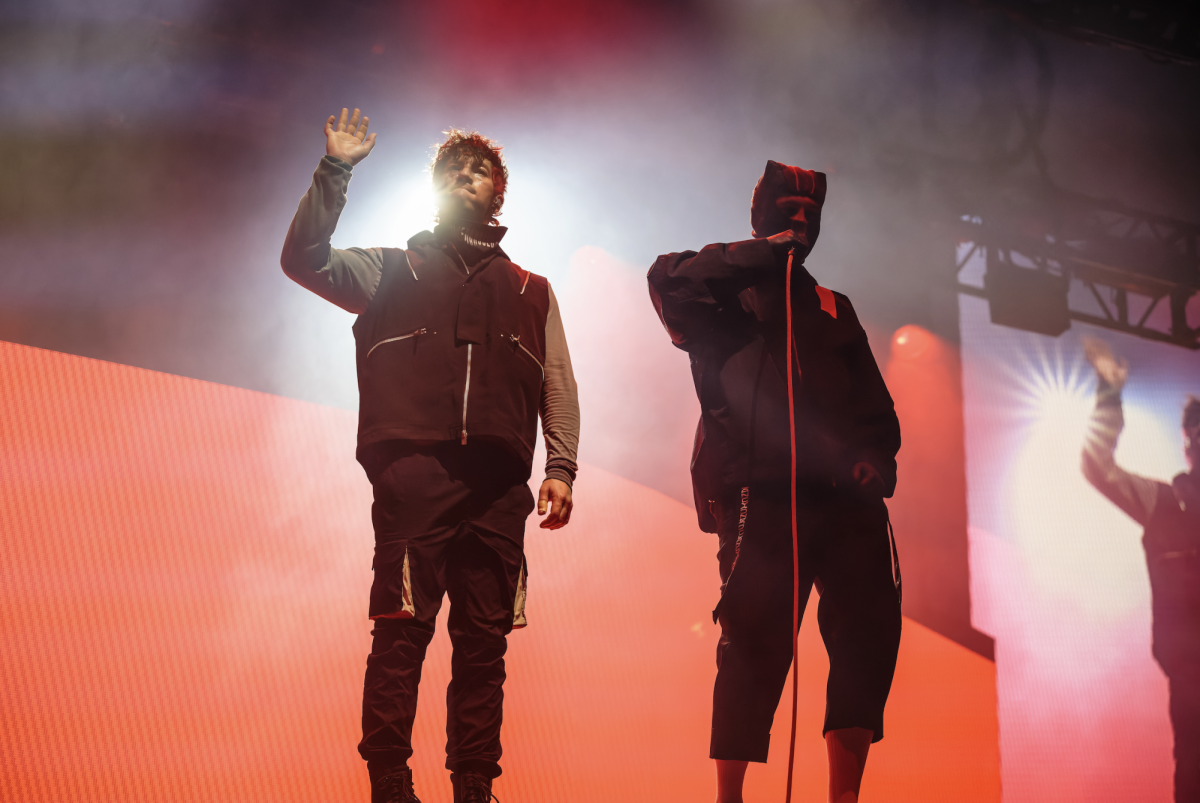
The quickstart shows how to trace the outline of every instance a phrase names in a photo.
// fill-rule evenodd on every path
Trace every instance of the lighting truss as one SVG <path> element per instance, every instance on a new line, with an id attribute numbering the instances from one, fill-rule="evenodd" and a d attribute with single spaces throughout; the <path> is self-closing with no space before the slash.
<path id="1" fill-rule="evenodd" d="M 1200 4 L 1190 0 L 1106 0 L 1100 3 L 1093 0 L 975 0 L 982 5 L 1002 10 L 1010 15 L 1063 35 L 1084 41 L 1112 45 L 1141 51 L 1153 59 L 1189 65 L 1200 65 Z"/>
<path id="2" fill-rule="evenodd" d="M 976 206 L 975 213 L 963 216 L 956 224 L 958 241 L 970 244 L 956 266 L 956 277 L 970 259 L 982 254 L 991 273 L 1029 277 L 1022 287 L 1061 287 L 1064 294 L 1072 283 L 1080 283 L 1097 303 L 1101 314 L 1069 306 L 1066 318 L 1190 349 L 1200 349 L 1200 328 L 1188 325 L 1187 302 L 1200 291 L 1200 226 L 1057 189 L 1041 187 L 1011 192 Z M 1013 307 L 1012 291 L 1000 298 L 999 281 L 979 287 L 956 281 L 959 292 L 988 299 L 993 309 Z M 1164 304 L 1169 311 L 1169 329 L 1152 328 L 1151 315 Z M 1069 324 L 1055 327 L 1053 320 L 1042 327 L 1017 325 L 1053 335 Z M 1144 297 L 1139 314 L 1131 317 L 1131 297 Z M 1059 277 L 1058 283 L 1045 281 L 1051 277 Z"/>

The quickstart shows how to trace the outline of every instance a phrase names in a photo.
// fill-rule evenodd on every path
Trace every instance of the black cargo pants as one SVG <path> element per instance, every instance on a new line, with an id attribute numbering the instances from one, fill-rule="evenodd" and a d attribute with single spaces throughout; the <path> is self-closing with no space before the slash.
<path id="1" fill-rule="evenodd" d="M 447 768 L 453 771 L 476 771 L 493 778 L 500 775 L 502 709 L 506 637 L 513 627 L 524 625 L 524 526 L 535 504 L 522 465 L 501 448 L 485 443 L 462 446 L 454 442 L 403 450 L 375 477 L 372 514 L 376 543 L 369 614 L 375 623 L 364 683 L 362 756 L 373 779 L 405 766 L 413 751 L 411 741 L 422 665 L 444 594 L 450 598 L 448 630 L 453 646 L 452 679 L 447 690 Z"/>
<path id="2" fill-rule="evenodd" d="M 814 581 L 819 591 L 818 624 L 830 661 L 824 731 L 854 727 L 873 731 L 873 742 L 883 738 L 883 713 L 895 669 L 901 630 L 898 567 L 894 567 L 886 506 L 881 499 L 868 499 L 830 487 L 805 489 L 798 499 L 800 590 L 799 604 L 802 617 Z M 759 493 L 753 488 L 727 496 L 714 506 L 720 539 L 719 562 L 723 593 L 713 618 L 720 623 L 710 757 L 715 759 L 766 762 L 772 722 L 792 659 L 793 571 L 790 498 L 786 486 Z"/>

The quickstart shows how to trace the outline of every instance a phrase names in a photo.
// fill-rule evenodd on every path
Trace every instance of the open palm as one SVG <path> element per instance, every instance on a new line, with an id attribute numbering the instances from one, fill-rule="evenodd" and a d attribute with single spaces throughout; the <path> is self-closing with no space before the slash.
<path id="1" fill-rule="evenodd" d="M 340 117 L 336 119 L 332 114 L 328 119 L 324 129 L 327 139 L 327 154 L 341 159 L 355 165 L 367 156 L 374 147 L 376 134 L 367 134 L 369 118 L 361 115 L 357 107 L 350 115 L 347 109 L 343 107 Z"/>
<path id="2" fill-rule="evenodd" d="M 1125 384 L 1128 374 L 1128 364 L 1124 359 L 1118 360 L 1113 354 L 1110 348 L 1105 342 L 1093 337 L 1083 337 L 1083 344 L 1086 357 L 1095 369 L 1098 375 L 1110 385 L 1119 390 Z"/>

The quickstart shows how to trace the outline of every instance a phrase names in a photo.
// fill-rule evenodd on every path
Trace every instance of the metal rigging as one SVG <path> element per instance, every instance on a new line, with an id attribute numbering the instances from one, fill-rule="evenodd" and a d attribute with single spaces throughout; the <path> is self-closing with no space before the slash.
<path id="1" fill-rule="evenodd" d="M 1066 330 L 1072 320 L 1192 349 L 1200 349 L 1200 327 L 1190 327 L 1187 316 L 1188 301 L 1200 291 L 1200 226 L 1043 185 L 1016 189 L 977 205 L 976 210 L 958 222 L 959 241 L 969 243 L 957 267 L 960 271 L 972 257 L 981 253 L 987 262 L 983 287 L 957 282 L 958 291 L 988 299 L 994 322 L 1055 336 Z M 1070 294 L 1073 282 L 1087 291 L 1084 297 L 1095 301 L 1099 308 L 1085 309 L 1079 294 Z M 1164 301 L 1169 320 L 1164 322 L 1153 317 Z"/>
<path id="2" fill-rule="evenodd" d="M 1200 3 L 1183 0 L 1108 0 L 1101 2 L 1082 0 L 976 0 L 980 4 L 1005 11 L 1010 15 L 1054 32 L 1087 42 L 1111 45 L 1141 51 L 1152 59 L 1194 66 L 1200 65 Z"/>

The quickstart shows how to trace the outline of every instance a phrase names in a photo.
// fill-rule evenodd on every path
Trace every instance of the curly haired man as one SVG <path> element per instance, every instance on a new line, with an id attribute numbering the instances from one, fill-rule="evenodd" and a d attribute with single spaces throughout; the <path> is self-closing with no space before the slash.
<path id="1" fill-rule="evenodd" d="M 448 629 L 453 646 L 452 677 L 447 693 L 447 768 L 451 770 L 455 803 L 487 803 L 499 768 L 505 653 L 509 631 L 525 625 L 524 527 L 535 503 L 529 486 L 539 415 L 548 454 L 537 505 L 544 529 L 558 529 L 570 521 L 579 427 L 577 391 L 557 302 L 547 280 L 514 264 L 499 245 L 507 229 L 497 224 L 509 179 L 499 146 L 477 133 L 451 130 L 430 166 L 438 207 L 438 226 L 409 238 L 407 248 L 335 249 L 330 244 L 354 167 L 372 151 L 376 138 L 365 116 L 345 110 L 325 123 L 327 150 L 289 228 L 281 259 L 284 272 L 299 284 L 358 316 L 354 326 L 360 402 L 357 456 L 373 486 L 374 576 L 368 613 L 375 625 L 364 685 L 362 755 L 367 763 L 374 803 L 418 802 L 408 761 L 422 665 L 444 594 L 451 600 Z"/>

